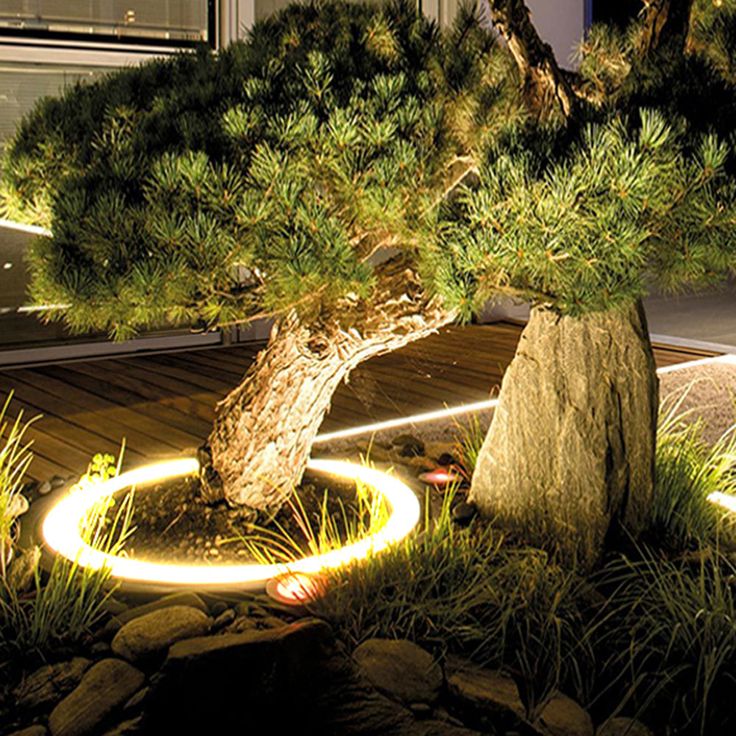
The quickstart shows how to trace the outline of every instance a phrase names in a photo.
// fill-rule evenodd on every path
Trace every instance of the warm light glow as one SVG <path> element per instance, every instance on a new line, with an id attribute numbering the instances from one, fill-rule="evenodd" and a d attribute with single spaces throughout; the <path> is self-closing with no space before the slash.
<path id="1" fill-rule="evenodd" d="M 266 593 L 275 600 L 288 605 L 301 605 L 324 594 L 326 581 L 323 576 L 296 572 L 290 572 L 270 579 L 266 584 Z"/>
<path id="2" fill-rule="evenodd" d="M 289 564 L 201 564 L 197 565 L 161 563 L 106 554 L 87 545 L 80 535 L 80 525 L 87 512 L 99 501 L 125 489 L 154 483 L 199 472 L 197 459 L 187 458 L 145 466 L 67 495 L 49 513 L 43 523 L 43 538 L 52 550 L 84 567 L 96 569 L 108 566 L 113 577 L 136 582 L 203 587 L 261 588 L 271 578 L 290 572 L 317 573 L 342 566 L 377 552 L 402 539 L 414 528 L 420 517 L 420 504 L 411 489 L 400 480 L 384 472 L 352 463 L 329 460 L 310 460 L 307 468 L 345 479 L 355 480 L 373 488 L 385 499 L 391 510 L 390 518 L 378 532 L 357 542 L 321 555 L 307 557 Z"/>
<path id="3" fill-rule="evenodd" d="M 467 413 L 486 410 L 495 407 L 498 403 L 498 399 L 489 399 L 483 401 L 442 409 L 406 417 L 400 417 L 393 419 L 332 432 L 320 434 L 315 439 L 314 444 L 329 442 L 333 440 L 340 439 L 392 429 L 443 419 Z"/>
<path id="4" fill-rule="evenodd" d="M 736 513 L 736 496 L 719 492 L 714 492 L 708 495 L 707 500 L 715 504 L 720 506 L 730 512 Z"/>
<path id="5" fill-rule="evenodd" d="M 422 473 L 417 477 L 421 481 L 439 487 L 443 487 L 455 482 L 460 482 L 463 478 L 460 474 L 451 468 L 439 467 L 434 470 Z"/>

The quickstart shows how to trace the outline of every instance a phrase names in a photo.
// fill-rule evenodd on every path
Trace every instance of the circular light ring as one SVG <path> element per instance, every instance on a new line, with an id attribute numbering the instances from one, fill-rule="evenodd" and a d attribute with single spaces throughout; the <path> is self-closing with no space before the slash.
<path id="1" fill-rule="evenodd" d="M 171 586 L 262 588 L 269 579 L 290 572 L 318 573 L 324 570 L 334 569 L 377 552 L 406 537 L 420 519 L 420 506 L 417 498 L 410 488 L 399 479 L 384 472 L 348 462 L 328 460 L 309 460 L 308 469 L 367 484 L 381 494 L 391 509 L 391 516 L 378 532 L 354 543 L 323 554 L 307 557 L 288 564 L 168 564 L 106 554 L 86 544 L 79 533 L 82 519 L 96 503 L 125 489 L 194 474 L 199 471 L 199 462 L 193 458 L 185 458 L 144 466 L 66 496 L 51 509 L 43 521 L 42 534 L 46 543 L 53 551 L 86 568 L 99 569 L 107 565 L 114 579 Z"/>

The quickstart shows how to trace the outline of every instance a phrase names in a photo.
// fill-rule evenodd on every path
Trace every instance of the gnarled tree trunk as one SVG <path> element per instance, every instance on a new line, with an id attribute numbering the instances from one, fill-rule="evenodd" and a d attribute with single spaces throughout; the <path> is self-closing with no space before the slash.
<path id="1" fill-rule="evenodd" d="M 565 74 L 560 68 L 550 46 L 542 40 L 532 22 L 528 8 L 523 0 L 487 0 L 491 20 L 506 42 L 519 70 L 523 92 L 530 110 L 543 119 L 558 112 L 564 120 L 570 117 L 576 104 L 575 94 Z"/>
<path id="2" fill-rule="evenodd" d="M 641 303 L 624 309 L 590 314 L 577 318 L 559 315 L 549 310 L 533 308 L 515 356 L 504 377 L 499 401 L 473 475 L 471 497 L 484 515 L 496 517 L 500 523 L 519 532 L 528 542 L 546 547 L 554 544 L 563 554 L 589 568 L 599 559 L 607 536 L 622 525 L 635 534 L 645 525 L 653 488 L 658 382 L 650 341 Z"/>
<path id="3" fill-rule="evenodd" d="M 229 503 L 272 512 L 282 504 L 300 481 L 308 459 L 312 444 L 337 388 L 357 365 L 372 357 L 392 351 L 430 334 L 453 319 L 453 314 L 433 302 L 428 302 L 413 272 L 395 269 L 385 277 L 370 305 L 356 305 L 343 316 L 353 319 L 362 329 L 342 327 L 340 317 L 325 320 L 323 324 L 303 324 L 292 314 L 275 323 L 268 345 L 259 355 L 239 386 L 218 404 L 215 424 L 209 439 L 211 466 L 203 468 L 203 492 L 210 501 L 225 497 Z M 357 320 L 355 313 L 362 310 L 370 312 Z"/>

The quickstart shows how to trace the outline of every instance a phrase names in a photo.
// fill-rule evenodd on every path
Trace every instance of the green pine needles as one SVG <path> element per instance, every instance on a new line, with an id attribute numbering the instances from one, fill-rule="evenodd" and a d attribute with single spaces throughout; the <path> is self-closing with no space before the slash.
<path id="1" fill-rule="evenodd" d="M 687 284 L 701 287 L 716 282 L 734 265 L 736 210 L 735 191 L 725 172 L 730 152 L 727 145 L 712 135 L 699 139 L 693 152 L 682 134 L 656 111 L 642 110 L 638 120 L 615 116 L 605 123 L 589 124 L 563 155 L 547 153 L 543 147 L 531 148 L 527 140 L 493 148 L 480 173 L 479 185 L 463 191 L 449 206 L 438 243 L 427 251 L 427 271 L 434 275 L 436 288 L 448 303 L 469 313 L 495 294 L 504 293 L 571 315 L 613 308 L 641 297 L 653 280 L 669 290 Z"/>
<path id="2" fill-rule="evenodd" d="M 394 247 L 411 259 L 426 239 L 432 213 L 473 148 L 514 121 L 514 103 L 500 104 L 514 89 L 490 34 L 480 29 L 474 11 L 463 11 L 453 32 L 444 35 L 405 1 L 383 7 L 330 2 L 292 6 L 255 26 L 248 39 L 214 55 L 205 51 L 122 71 L 94 84 L 77 87 L 60 99 L 42 101 L 22 125 L 6 156 L 1 206 L 5 215 L 51 226 L 54 238 L 38 241 L 31 254 L 32 298 L 37 303 L 69 305 L 47 317 L 64 319 L 73 330 L 105 329 L 120 339 L 163 323 L 220 325 L 293 309 L 320 320 L 341 298 L 371 300 L 375 253 Z"/>

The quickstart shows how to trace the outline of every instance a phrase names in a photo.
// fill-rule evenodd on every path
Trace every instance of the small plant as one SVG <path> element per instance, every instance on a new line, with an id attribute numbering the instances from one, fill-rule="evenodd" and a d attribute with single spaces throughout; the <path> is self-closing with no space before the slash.
<path id="1" fill-rule="evenodd" d="M 454 450 L 463 474 L 467 481 L 471 480 L 486 434 L 477 415 L 474 414 L 464 422 L 455 422 L 456 435 Z"/>
<path id="2" fill-rule="evenodd" d="M 422 530 L 390 549 L 332 573 L 324 596 L 308 604 L 313 613 L 330 621 L 344 639 L 354 646 L 370 637 L 408 638 L 441 653 L 450 652 L 463 653 L 483 665 L 505 668 L 515 676 L 531 717 L 554 689 L 564 685 L 578 693 L 583 689 L 592 657 L 580 611 L 581 581 L 574 573 L 562 571 L 540 550 L 512 547 L 489 525 L 467 529 L 455 528 L 450 514 L 455 489 L 449 489 L 435 518 L 430 518 L 428 501 Z"/>
<path id="3" fill-rule="evenodd" d="M 12 654 L 21 659 L 33 655 L 47 656 L 60 646 L 77 642 L 97 624 L 104 614 L 106 601 L 114 591 L 114 586 L 109 585 L 109 569 L 93 570 L 81 567 L 78 562 L 56 557 L 47 576 L 43 576 L 37 569 L 29 592 L 16 589 L 5 575 L 0 577 L 0 654 Z M 102 501 L 91 510 L 82 524 L 82 537 L 87 544 L 110 554 L 120 554 L 131 529 L 133 495 L 128 493 L 111 517 L 110 511 L 115 502 L 111 499 Z M 71 492 L 84 493 L 92 484 L 115 475 L 119 468 L 112 456 L 96 455 L 86 473 Z"/>
<path id="4" fill-rule="evenodd" d="M 312 516 L 298 493 L 292 493 L 286 502 L 298 529 L 298 537 L 279 522 L 274 522 L 274 528 L 253 525 L 251 533 L 238 539 L 246 548 L 254 559 L 263 564 L 289 563 L 304 556 L 305 551 L 312 555 L 321 555 L 374 534 L 384 525 L 390 514 L 385 500 L 370 487 L 357 481 L 355 503 L 347 506 L 341 498 L 337 499 L 338 514 L 331 513 L 329 491 L 324 491 L 318 514 Z"/>
<path id="5" fill-rule="evenodd" d="M 32 458 L 30 443 L 25 441 L 25 433 L 31 422 L 24 422 L 22 410 L 13 420 L 8 412 L 12 396 L 11 392 L 0 409 L 0 576 L 4 579 L 7 574 L 13 547 L 13 532 L 19 503 L 22 499 L 21 490 L 24 479 Z"/>
<path id="6" fill-rule="evenodd" d="M 676 549 L 712 543 L 721 535 L 730 535 L 733 531 L 733 523 L 707 498 L 712 492 L 736 493 L 736 433 L 733 426 L 711 447 L 702 440 L 702 422 L 691 422 L 687 412 L 679 412 L 689 388 L 677 397 L 672 396 L 665 398 L 660 414 L 656 460 L 656 476 L 652 510 L 652 524 L 650 532 L 657 544 Z"/>
<path id="7" fill-rule="evenodd" d="M 635 562 L 621 558 L 608 565 L 601 575 L 609 603 L 598 648 L 609 653 L 602 679 L 624 696 L 622 707 L 641 713 L 645 720 L 669 726 L 668 733 L 705 735 L 731 732 L 734 726 L 733 703 L 734 673 L 736 669 L 736 604 L 733 588 L 734 565 L 717 550 L 703 551 L 695 563 L 664 561 L 641 549 L 641 559 Z"/>

